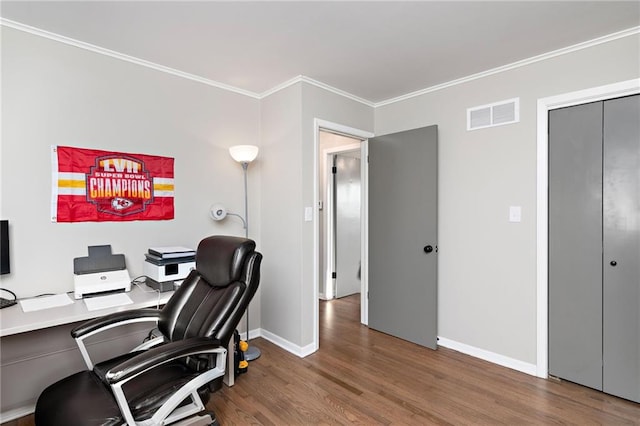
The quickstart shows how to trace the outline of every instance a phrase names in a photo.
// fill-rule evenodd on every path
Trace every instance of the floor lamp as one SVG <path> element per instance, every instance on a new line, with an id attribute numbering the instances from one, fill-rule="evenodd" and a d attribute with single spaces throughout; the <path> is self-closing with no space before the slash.
<path id="1" fill-rule="evenodd" d="M 247 179 L 247 173 L 248 165 L 257 157 L 259 149 L 257 146 L 249 145 L 237 145 L 229 148 L 229 152 L 232 158 L 242 165 L 244 178 L 244 219 L 245 237 L 248 238 L 248 202 Z M 261 353 L 257 347 L 250 345 L 245 353 L 245 359 L 248 361 L 252 361 L 260 357 Z M 246 341 L 249 342 L 249 306 L 247 306 L 246 315 Z"/>

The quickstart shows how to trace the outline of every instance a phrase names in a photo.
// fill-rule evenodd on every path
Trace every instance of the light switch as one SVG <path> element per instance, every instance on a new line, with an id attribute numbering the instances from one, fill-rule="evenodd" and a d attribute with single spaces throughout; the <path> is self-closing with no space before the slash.
<path id="1" fill-rule="evenodd" d="M 305 207 L 304 212 L 304 220 L 308 222 L 313 220 L 313 208 L 311 207 Z"/>
<path id="2" fill-rule="evenodd" d="M 509 222 L 513 222 L 518 223 L 516 222 L 521 222 L 522 211 L 521 206 L 510 206 L 509 211 Z"/>

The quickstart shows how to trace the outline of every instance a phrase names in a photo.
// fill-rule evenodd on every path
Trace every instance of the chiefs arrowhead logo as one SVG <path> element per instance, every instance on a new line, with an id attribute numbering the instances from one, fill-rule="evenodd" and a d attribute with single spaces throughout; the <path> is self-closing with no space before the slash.
<path id="1" fill-rule="evenodd" d="M 134 204 L 132 201 L 125 198 L 115 197 L 117 198 L 112 199 L 111 204 L 111 206 L 114 210 L 119 211 L 124 210 L 130 207 Z"/>

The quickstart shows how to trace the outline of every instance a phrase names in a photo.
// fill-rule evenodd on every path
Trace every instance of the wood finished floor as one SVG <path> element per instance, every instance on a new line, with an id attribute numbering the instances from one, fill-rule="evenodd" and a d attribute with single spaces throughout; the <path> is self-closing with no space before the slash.
<path id="1" fill-rule="evenodd" d="M 320 351 L 301 360 L 262 338 L 251 341 L 263 352 L 261 358 L 250 363 L 248 373 L 239 377 L 232 388 L 225 387 L 213 395 L 208 407 L 215 411 L 221 425 L 327 425 L 342 424 L 481 425 L 528 425 L 564 424 L 587 425 L 640 425 L 640 405 L 570 383 L 540 379 L 486 362 L 445 348 L 432 351 L 372 330 L 359 324 L 359 296 L 320 303 Z M 6 424 L 9 426 L 33 426 L 33 415 Z"/>

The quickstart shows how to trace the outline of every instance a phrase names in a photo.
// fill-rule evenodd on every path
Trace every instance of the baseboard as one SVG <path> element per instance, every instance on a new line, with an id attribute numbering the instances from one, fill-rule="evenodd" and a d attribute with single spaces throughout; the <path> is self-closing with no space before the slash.
<path id="1" fill-rule="evenodd" d="M 533 376 L 537 376 L 537 368 L 535 364 L 528 363 L 499 354 L 442 337 L 438 337 L 438 344 L 444 347 L 505 367 L 528 374 Z M 250 331 L 250 337 L 261 337 L 273 343 L 287 351 L 302 358 L 314 353 L 317 349 L 313 343 L 303 347 L 295 344 L 277 335 L 262 329 Z"/>
<path id="2" fill-rule="evenodd" d="M 537 368 L 535 364 L 525 362 L 492 352 L 448 339 L 443 337 L 438 337 L 438 343 L 439 345 L 489 362 L 518 371 L 534 376 L 537 376 Z"/>
<path id="3" fill-rule="evenodd" d="M 249 340 L 255 338 L 259 337 L 263 337 L 261 329 L 254 329 L 249 331 Z M 248 340 L 246 332 L 242 333 L 240 333 L 240 338 L 244 340 Z"/>
<path id="4" fill-rule="evenodd" d="M 537 377 L 537 365 L 529 363 L 462 343 L 443 337 L 438 337 L 438 343 L 439 345 L 483 360 Z M 250 331 L 250 337 L 261 337 L 293 354 L 303 358 L 317 351 L 313 343 L 303 347 L 295 344 L 277 335 L 262 329 Z"/>
<path id="5" fill-rule="evenodd" d="M 267 340 L 273 343 L 289 352 L 302 358 L 303 358 L 317 351 L 317 349 L 313 343 L 303 347 L 296 345 L 291 342 L 265 330 L 261 330 L 262 337 Z"/>
<path id="6" fill-rule="evenodd" d="M 35 410 L 35 406 L 25 406 L 27 407 L 22 407 L 10 410 L 0 413 L 0 423 L 4 423 L 13 420 L 32 414 Z"/>

